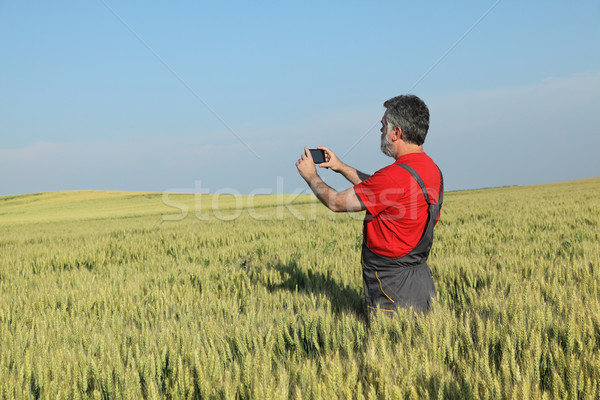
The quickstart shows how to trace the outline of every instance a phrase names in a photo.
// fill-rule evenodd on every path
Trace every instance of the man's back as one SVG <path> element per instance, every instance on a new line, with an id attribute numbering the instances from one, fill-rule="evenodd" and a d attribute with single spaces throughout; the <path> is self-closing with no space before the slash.
<path id="1" fill-rule="evenodd" d="M 437 203 L 439 198 L 440 178 L 440 172 L 431 158 L 425 152 L 407 154 L 400 157 L 392 164 L 383 168 L 366 180 L 354 186 L 355 192 L 367 208 L 367 214 L 365 218 L 364 231 L 365 242 L 368 248 L 378 254 L 392 258 L 397 258 L 403 256 L 412 250 L 420 239 L 424 231 L 428 215 L 428 206 L 423 193 L 415 178 L 405 169 L 397 164 L 405 164 L 411 167 L 422 179 L 432 202 Z"/>

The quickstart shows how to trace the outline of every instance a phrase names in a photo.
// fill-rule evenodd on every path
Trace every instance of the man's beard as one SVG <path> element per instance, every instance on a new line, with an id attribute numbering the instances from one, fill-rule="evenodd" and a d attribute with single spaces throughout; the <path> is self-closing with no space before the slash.
<path id="1" fill-rule="evenodd" d="M 386 134 L 382 134 L 380 149 L 385 155 L 390 157 L 395 158 L 394 149 L 393 145 L 389 138 L 388 132 L 384 133 Z"/>

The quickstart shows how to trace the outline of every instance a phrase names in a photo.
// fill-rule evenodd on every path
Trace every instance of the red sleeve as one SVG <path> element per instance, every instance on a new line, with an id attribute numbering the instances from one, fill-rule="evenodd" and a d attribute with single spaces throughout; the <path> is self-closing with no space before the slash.
<path id="1" fill-rule="evenodd" d="M 355 192 L 366 208 L 368 212 L 374 216 L 379 214 L 395 203 L 391 198 L 398 194 L 396 190 L 392 190 L 396 186 L 390 175 L 390 169 L 387 167 L 378 171 L 369 178 L 354 186 Z"/>

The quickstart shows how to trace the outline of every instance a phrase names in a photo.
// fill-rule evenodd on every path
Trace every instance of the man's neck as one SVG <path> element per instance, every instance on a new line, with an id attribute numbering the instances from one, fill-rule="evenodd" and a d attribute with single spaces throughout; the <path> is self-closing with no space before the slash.
<path id="1" fill-rule="evenodd" d="M 422 153 L 423 151 L 423 146 L 421 145 L 409 144 L 403 144 L 396 149 L 396 159 L 405 155 L 415 153 Z"/>

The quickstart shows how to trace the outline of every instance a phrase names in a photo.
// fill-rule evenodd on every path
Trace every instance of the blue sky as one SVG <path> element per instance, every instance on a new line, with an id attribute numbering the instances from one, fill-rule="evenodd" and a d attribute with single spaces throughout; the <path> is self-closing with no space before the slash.
<path id="1" fill-rule="evenodd" d="M 93 189 L 106 190 L 190 191 L 196 189 L 244 193 L 276 191 L 278 186 L 287 194 L 306 187 L 293 165 L 304 147 L 328 146 L 349 164 L 369 174 L 393 161 L 379 152 L 379 124 L 385 99 L 407 92 L 420 96 L 430 107 L 431 123 L 425 149 L 444 171 L 447 190 L 544 183 L 600 176 L 600 22 L 600 1 L 534 1 L 424 2 L 392 1 L 280 2 L 270 1 L 238 2 L 74 1 L 44 2 L 0 1 L 0 195 L 57 190 Z M 319 170 L 326 182 L 341 190 L 349 185 L 332 171 Z"/>

